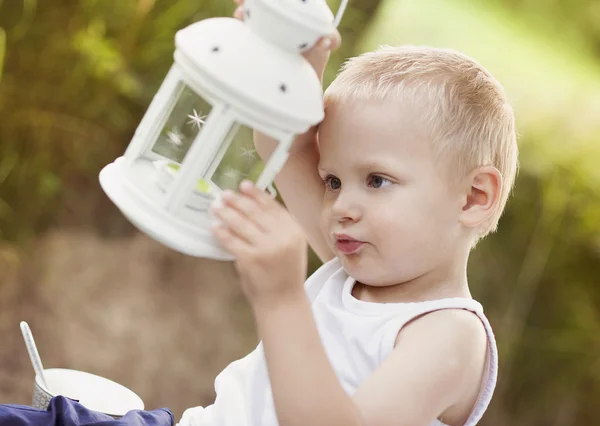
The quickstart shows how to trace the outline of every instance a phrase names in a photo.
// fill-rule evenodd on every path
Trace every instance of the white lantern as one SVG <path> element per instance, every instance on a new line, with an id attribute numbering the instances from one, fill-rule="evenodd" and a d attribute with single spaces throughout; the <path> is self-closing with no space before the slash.
<path id="1" fill-rule="evenodd" d="M 232 256 L 221 248 L 210 230 L 212 219 L 208 209 L 224 189 L 236 190 L 243 179 L 251 179 L 261 189 L 267 189 L 275 196 L 272 181 L 286 161 L 289 147 L 296 135 L 303 133 L 323 119 L 322 88 L 317 75 L 300 53 L 312 47 L 319 38 L 332 33 L 344 10 L 347 0 L 343 0 L 335 20 L 324 0 L 245 0 L 244 22 L 231 18 L 214 18 L 202 20 L 176 33 L 174 63 L 151 103 L 124 155 L 105 167 L 100 174 L 101 187 L 128 219 L 142 231 L 171 248 L 190 255 L 231 261 Z M 269 159 L 262 164 L 253 148 L 252 133 L 254 129 L 279 141 L 277 147 Z"/>

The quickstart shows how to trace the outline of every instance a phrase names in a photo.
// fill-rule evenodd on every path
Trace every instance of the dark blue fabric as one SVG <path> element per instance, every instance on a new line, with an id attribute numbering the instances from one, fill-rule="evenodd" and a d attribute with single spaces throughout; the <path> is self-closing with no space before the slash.
<path id="1" fill-rule="evenodd" d="M 172 412 L 167 409 L 159 409 L 151 411 L 133 410 L 117 420 L 107 415 L 87 409 L 78 402 L 62 396 L 57 396 L 52 399 L 47 410 L 39 410 L 28 406 L 16 405 L 0 405 L 0 426 L 173 426 L 174 421 Z"/>

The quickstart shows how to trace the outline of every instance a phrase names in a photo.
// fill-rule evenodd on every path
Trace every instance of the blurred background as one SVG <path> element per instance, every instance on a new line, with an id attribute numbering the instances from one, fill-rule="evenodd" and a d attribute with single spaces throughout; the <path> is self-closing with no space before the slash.
<path id="1" fill-rule="evenodd" d="M 30 404 L 34 377 L 18 327 L 19 320 L 29 321 L 46 367 L 74 368 L 105 376 L 133 389 L 145 400 L 147 409 L 168 406 L 179 416 L 186 407 L 209 404 L 214 398 L 213 379 L 227 364 L 253 349 L 257 342 L 252 316 L 237 284 L 232 264 L 188 257 L 167 249 L 131 227 L 101 190 L 97 178 L 100 169 L 123 153 L 150 101 L 172 63 L 174 32 L 202 18 L 230 15 L 235 7 L 227 0 L 0 0 L 0 403 Z M 600 425 L 600 135 L 600 0 L 491 0 L 476 2 L 456 0 L 352 0 L 340 28 L 344 43 L 331 60 L 324 83 L 329 83 L 344 59 L 383 44 L 423 44 L 456 48 L 479 60 L 504 84 L 517 113 L 522 165 L 516 186 L 498 233 L 482 242 L 473 253 L 469 271 L 474 296 L 482 302 L 497 334 L 502 361 L 496 396 L 481 426 Z M 320 266 L 313 255 L 310 271 Z"/>

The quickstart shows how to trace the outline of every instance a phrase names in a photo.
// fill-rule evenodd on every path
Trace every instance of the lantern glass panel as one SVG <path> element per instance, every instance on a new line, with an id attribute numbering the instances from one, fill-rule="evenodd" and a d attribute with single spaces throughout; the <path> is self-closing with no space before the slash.
<path id="1" fill-rule="evenodd" d="M 263 170 L 264 166 L 263 162 L 254 148 L 253 137 L 253 129 L 244 125 L 235 125 L 232 129 L 221 150 L 214 160 L 208 171 L 207 176 L 209 180 L 222 190 L 237 190 L 240 183 L 244 180 L 249 180 L 256 182 Z"/>
<path id="2" fill-rule="evenodd" d="M 194 140 L 202 130 L 205 122 L 212 108 L 210 104 L 185 84 L 182 83 L 175 98 L 175 102 L 173 108 L 164 125 L 160 131 L 152 149 L 154 153 L 177 163 L 182 163 L 188 151 Z"/>

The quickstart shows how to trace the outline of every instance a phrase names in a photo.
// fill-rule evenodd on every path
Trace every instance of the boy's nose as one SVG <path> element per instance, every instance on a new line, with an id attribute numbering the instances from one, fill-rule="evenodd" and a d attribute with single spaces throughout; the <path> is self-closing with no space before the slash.
<path id="1" fill-rule="evenodd" d="M 331 212 L 334 219 L 339 222 L 344 221 L 355 221 L 359 219 L 361 214 L 361 209 L 356 199 L 354 199 L 347 193 L 340 193 L 333 204 L 332 203 Z"/>

